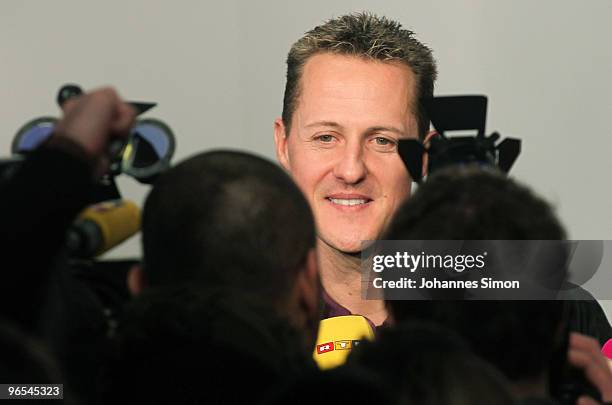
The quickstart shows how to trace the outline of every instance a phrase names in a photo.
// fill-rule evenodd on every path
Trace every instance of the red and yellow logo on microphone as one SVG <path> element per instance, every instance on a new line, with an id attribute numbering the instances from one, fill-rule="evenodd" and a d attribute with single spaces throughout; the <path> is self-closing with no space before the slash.
<path id="1" fill-rule="evenodd" d="M 320 322 L 317 343 L 313 356 L 320 369 L 329 369 L 340 365 L 344 363 L 351 349 L 357 346 L 361 340 L 374 340 L 374 333 L 371 326 L 364 317 L 357 315 L 350 315 L 325 319 Z"/>
<path id="2" fill-rule="evenodd" d="M 350 340 L 341 340 L 339 341 L 335 341 L 335 350 L 350 350 L 352 347 L 352 341 Z"/>
<path id="3" fill-rule="evenodd" d="M 328 342 L 326 343 L 320 344 L 316 346 L 316 352 L 317 354 L 321 354 L 329 352 L 334 350 L 334 342 Z"/>

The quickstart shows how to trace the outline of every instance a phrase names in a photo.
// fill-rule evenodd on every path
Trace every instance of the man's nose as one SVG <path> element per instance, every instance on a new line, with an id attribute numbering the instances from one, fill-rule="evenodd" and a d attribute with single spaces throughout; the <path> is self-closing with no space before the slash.
<path id="1" fill-rule="evenodd" d="M 336 178 L 347 184 L 357 184 L 364 180 L 367 175 L 367 169 L 364 158 L 364 152 L 362 146 L 358 144 L 347 144 L 335 165 L 333 173 Z"/>

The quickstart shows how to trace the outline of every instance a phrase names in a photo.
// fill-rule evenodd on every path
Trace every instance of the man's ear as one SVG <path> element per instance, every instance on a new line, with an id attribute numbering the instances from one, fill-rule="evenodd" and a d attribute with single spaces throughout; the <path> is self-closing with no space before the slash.
<path id="1" fill-rule="evenodd" d="M 431 140 L 434 136 L 438 135 L 437 131 L 434 130 L 429 132 L 428 133 L 425 137 L 423 144 L 426 149 L 429 149 Z M 424 153 L 422 162 L 423 164 L 422 171 L 422 175 L 423 177 L 427 176 L 427 172 L 429 155 L 426 153 Z"/>
<path id="2" fill-rule="evenodd" d="M 279 162 L 284 169 L 288 171 L 290 170 L 290 163 L 288 153 L 288 149 L 286 129 L 282 118 L 277 118 L 274 122 L 274 136 L 276 151 L 276 155 Z"/>
<path id="3" fill-rule="evenodd" d="M 127 276 L 127 283 L 128 289 L 133 296 L 137 296 L 142 292 L 145 287 L 145 283 L 144 272 L 142 266 L 138 264 L 134 264 L 128 271 Z"/>

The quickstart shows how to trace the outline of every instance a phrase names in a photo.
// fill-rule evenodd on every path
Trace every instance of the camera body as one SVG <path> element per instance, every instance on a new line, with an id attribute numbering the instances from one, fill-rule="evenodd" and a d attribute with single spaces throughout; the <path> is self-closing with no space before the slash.
<path id="1" fill-rule="evenodd" d="M 521 140 L 513 138 L 507 138 L 497 144 L 500 136 L 497 132 L 486 137 L 485 130 L 487 107 L 487 97 L 480 95 L 474 96 L 455 96 L 435 97 L 424 103 L 424 112 L 431 120 L 438 135 L 431 138 L 427 148 L 420 141 L 412 139 L 399 140 L 399 153 L 413 180 L 418 183 L 423 180 L 423 155 L 428 155 L 428 162 L 427 173 L 431 174 L 440 169 L 449 166 L 475 164 L 491 167 L 495 167 L 505 173 L 509 171 L 520 154 L 521 146 Z M 448 133 L 457 131 L 475 133 L 471 136 L 458 136 L 450 137 Z"/>

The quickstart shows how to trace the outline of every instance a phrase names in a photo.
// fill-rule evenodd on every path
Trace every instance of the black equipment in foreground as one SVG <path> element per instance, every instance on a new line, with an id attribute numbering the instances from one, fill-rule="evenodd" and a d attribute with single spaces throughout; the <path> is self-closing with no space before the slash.
<path id="1" fill-rule="evenodd" d="M 114 141 L 109 147 L 109 155 L 111 159 L 109 170 L 96 183 L 89 198 L 89 206 L 74 223 L 67 235 L 68 258 L 91 259 L 107 251 L 139 231 L 140 225 L 140 212 L 134 204 L 123 200 L 115 179 L 119 174 L 126 174 L 145 184 L 152 184 L 157 176 L 169 168 L 171 159 L 175 149 L 175 138 L 169 127 L 159 120 L 151 119 L 139 119 L 133 126 L 127 139 Z M 11 148 L 12 156 L 0 159 L 0 184 L 10 181 L 28 155 L 36 149 L 53 134 L 58 119 L 48 116 L 34 119 L 25 124 L 14 137 Z M 62 86 L 57 95 L 56 101 L 60 107 L 71 98 L 80 96 L 83 92 L 79 86 L 71 84 Z M 154 107 L 157 103 L 135 102 L 128 102 L 139 115 Z"/>
<path id="2" fill-rule="evenodd" d="M 424 104 L 425 110 L 438 134 L 431 139 L 429 148 L 425 147 L 420 141 L 412 139 L 400 139 L 398 147 L 399 153 L 413 180 L 419 184 L 422 180 L 423 157 L 426 152 L 428 156 L 427 174 L 430 174 L 441 168 L 452 165 L 477 164 L 496 167 L 506 174 L 515 162 L 521 150 L 521 140 L 513 138 L 507 138 L 497 144 L 500 136 L 496 131 L 489 136 L 485 136 L 485 129 L 487 109 L 487 97 L 480 95 L 474 96 L 456 96 L 434 97 Z M 476 136 L 460 136 L 450 137 L 446 135 L 450 131 L 467 131 L 476 132 Z"/>
<path id="3" fill-rule="evenodd" d="M 163 172 L 169 167 L 171 158 L 175 149 L 175 138 L 170 128 L 164 122 L 154 119 L 137 120 L 126 142 L 119 141 L 111 145 L 111 164 L 108 176 L 113 177 L 124 172 L 142 183 L 151 184 L 159 173 Z M 46 116 L 31 120 L 19 129 L 13 140 L 11 150 L 14 155 L 25 155 L 35 149 L 52 134 L 58 120 L 54 117 Z M 63 85 L 59 91 L 56 100 L 60 108 L 68 99 L 79 96 L 83 93 L 79 86 L 73 84 Z M 138 102 L 128 102 L 140 115 L 156 106 L 156 103 Z M 101 200 L 118 198 L 118 196 L 109 195 Z"/>

